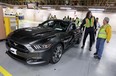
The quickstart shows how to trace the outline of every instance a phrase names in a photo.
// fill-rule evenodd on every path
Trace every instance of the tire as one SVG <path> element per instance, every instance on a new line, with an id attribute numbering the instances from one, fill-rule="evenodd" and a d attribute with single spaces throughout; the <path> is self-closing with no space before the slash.
<path id="1" fill-rule="evenodd" d="M 57 44 L 53 49 L 51 58 L 50 63 L 55 64 L 58 62 L 59 62 L 60 58 L 61 59 L 63 52 L 63 46 L 61 44 Z"/>

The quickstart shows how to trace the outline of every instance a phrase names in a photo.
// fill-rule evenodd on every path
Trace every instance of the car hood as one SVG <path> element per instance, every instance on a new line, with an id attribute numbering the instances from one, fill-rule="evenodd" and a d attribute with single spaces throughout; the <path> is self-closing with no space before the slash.
<path id="1" fill-rule="evenodd" d="M 55 36 L 56 32 L 57 34 L 58 32 L 51 29 L 44 28 L 38 27 L 35 27 L 31 28 L 27 28 L 19 29 L 13 32 L 11 36 L 10 35 L 10 39 L 12 39 L 16 41 L 25 43 L 30 42 L 37 40 L 41 40 L 45 39 L 49 37 Z"/>

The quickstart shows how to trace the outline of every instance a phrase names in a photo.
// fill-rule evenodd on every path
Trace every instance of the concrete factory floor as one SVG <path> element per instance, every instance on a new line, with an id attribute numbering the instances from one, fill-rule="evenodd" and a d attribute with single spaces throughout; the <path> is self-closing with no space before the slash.
<path id="1" fill-rule="evenodd" d="M 116 44 L 116 34 L 114 33 L 113 32 L 113 36 L 110 43 L 105 45 L 105 47 L 102 59 L 99 61 L 93 58 L 93 54 L 95 51 L 95 43 L 94 45 L 91 52 L 88 50 L 88 46 L 86 45 L 89 43 L 87 40 L 85 48 L 82 51 L 81 46 L 81 44 L 79 45 L 72 46 L 72 47 L 68 49 L 66 53 L 62 56 L 61 60 L 56 64 L 51 64 L 33 65 L 28 65 L 26 64 L 11 58 L 5 53 L 7 49 L 6 49 L 5 45 L 5 41 L 0 41 L 0 66 L 1 66 L 14 76 L 116 76 Z M 2 74 L 0 74 L 0 76 L 2 76 Z"/>

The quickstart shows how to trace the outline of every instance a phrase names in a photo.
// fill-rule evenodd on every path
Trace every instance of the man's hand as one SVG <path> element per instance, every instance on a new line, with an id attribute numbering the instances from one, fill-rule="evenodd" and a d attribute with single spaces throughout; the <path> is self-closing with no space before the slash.
<path id="1" fill-rule="evenodd" d="M 95 29 L 95 33 L 97 30 L 98 29 Z"/>
<path id="2" fill-rule="evenodd" d="M 109 43 L 109 41 L 106 42 Z"/>

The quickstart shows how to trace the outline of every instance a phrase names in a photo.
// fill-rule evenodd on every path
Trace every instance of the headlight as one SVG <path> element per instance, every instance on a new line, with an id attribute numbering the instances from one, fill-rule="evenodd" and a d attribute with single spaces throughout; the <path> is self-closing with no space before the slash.
<path id="1" fill-rule="evenodd" d="M 24 46 L 31 52 L 34 52 L 34 49 L 28 44 Z"/>
<path id="2" fill-rule="evenodd" d="M 41 49 L 45 49 L 50 48 L 51 44 L 44 44 L 42 45 L 33 45 L 35 49 L 38 49 L 36 50 Z"/>

